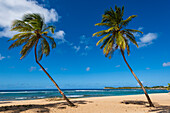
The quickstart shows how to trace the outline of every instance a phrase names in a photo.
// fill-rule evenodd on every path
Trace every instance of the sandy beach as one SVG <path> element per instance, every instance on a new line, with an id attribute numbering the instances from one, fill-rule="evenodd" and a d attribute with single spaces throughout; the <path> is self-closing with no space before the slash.
<path id="1" fill-rule="evenodd" d="M 166 93 L 163 93 L 159 94 L 150 94 L 150 96 L 155 106 L 154 108 L 152 107 L 153 108 L 148 107 L 148 104 L 144 95 L 138 95 L 118 96 L 96 97 L 84 98 L 71 99 L 71 101 L 75 103 L 76 107 L 69 107 L 65 101 L 56 99 L 42 99 L 34 100 L 14 101 L 1 101 L 0 104 L 0 113 L 38 113 L 36 112 L 43 113 L 92 113 L 170 113 L 170 94 Z"/>

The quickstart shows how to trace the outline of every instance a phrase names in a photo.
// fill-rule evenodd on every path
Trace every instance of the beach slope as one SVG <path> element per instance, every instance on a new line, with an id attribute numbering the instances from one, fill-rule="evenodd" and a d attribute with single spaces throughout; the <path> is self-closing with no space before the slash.
<path id="1" fill-rule="evenodd" d="M 170 113 L 170 94 L 166 93 L 163 93 L 159 94 L 150 94 L 150 96 L 152 100 L 156 107 L 152 108 L 148 107 L 148 104 L 144 94 L 140 95 L 117 96 L 97 97 L 83 98 L 71 99 L 72 103 L 73 101 L 77 107 L 69 107 L 66 102 L 62 100 L 52 99 L 44 99 L 34 100 L 14 101 L 1 101 L 0 104 L 0 113 L 19 113 L 17 112 L 24 113 L 35 113 L 39 112 L 48 113 Z"/>

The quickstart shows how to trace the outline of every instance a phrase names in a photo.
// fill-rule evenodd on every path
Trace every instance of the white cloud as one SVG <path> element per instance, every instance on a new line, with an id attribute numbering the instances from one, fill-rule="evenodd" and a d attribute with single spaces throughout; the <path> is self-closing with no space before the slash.
<path id="1" fill-rule="evenodd" d="M 132 34 L 136 37 L 140 37 L 141 35 L 141 33 L 137 32 Z M 144 27 L 140 27 L 137 29 L 141 31 L 143 28 Z"/>
<path id="2" fill-rule="evenodd" d="M 0 54 L 0 60 L 3 60 L 5 57 Z"/>
<path id="3" fill-rule="evenodd" d="M 40 67 L 39 71 L 43 71 Z M 45 68 L 45 70 L 48 70 L 48 68 Z"/>
<path id="4" fill-rule="evenodd" d="M 80 46 L 73 46 L 73 47 L 76 51 L 77 53 L 80 49 Z"/>
<path id="5" fill-rule="evenodd" d="M 67 71 L 69 69 L 65 68 L 61 68 L 62 71 Z"/>
<path id="6" fill-rule="evenodd" d="M 31 13 L 39 13 L 45 17 L 45 22 L 49 22 L 54 21 L 52 22 L 57 22 L 59 18 L 58 13 L 54 10 L 56 9 L 49 9 L 49 10 L 43 7 L 42 5 L 38 4 L 38 2 L 34 0 L 0 0 L 0 27 L 3 28 L 1 32 L 0 30 L 0 37 L 4 36 L 5 37 L 12 37 L 16 32 L 9 31 L 13 20 L 17 19 L 21 19 L 24 14 Z"/>
<path id="7" fill-rule="evenodd" d="M 148 68 L 147 66 L 146 70 L 150 70 L 149 66 Z"/>
<path id="8" fill-rule="evenodd" d="M 85 36 L 87 35 L 84 35 L 80 36 L 80 44 L 88 45 L 92 42 L 89 40 L 92 38 L 90 37 Z"/>
<path id="9" fill-rule="evenodd" d="M 142 84 L 145 82 L 141 81 Z M 140 86 L 138 82 L 137 84 L 139 86 Z"/>
<path id="10" fill-rule="evenodd" d="M 170 62 L 166 62 L 168 63 L 163 63 L 163 67 L 165 67 L 170 66 Z"/>
<path id="11" fill-rule="evenodd" d="M 144 29 L 143 27 L 139 27 L 138 30 L 140 30 L 140 31 Z"/>
<path id="12" fill-rule="evenodd" d="M 120 65 L 116 65 L 118 66 L 114 66 L 116 67 L 120 67 Z"/>
<path id="13" fill-rule="evenodd" d="M 88 55 L 87 52 L 84 52 L 80 54 L 83 56 L 87 56 Z"/>
<path id="14" fill-rule="evenodd" d="M 88 67 L 87 66 L 86 71 L 90 71 L 90 67 Z"/>
<path id="15" fill-rule="evenodd" d="M 63 42 L 67 41 L 64 39 L 65 33 L 63 30 L 59 30 L 58 32 L 54 32 L 56 33 L 52 36 L 56 39 L 62 40 L 62 42 Z"/>
<path id="16" fill-rule="evenodd" d="M 85 46 L 85 50 L 90 49 L 90 47 L 89 46 Z"/>
<path id="17" fill-rule="evenodd" d="M 35 69 L 37 68 L 33 66 L 32 65 L 29 69 L 30 72 L 37 70 Z"/>
<path id="18" fill-rule="evenodd" d="M 156 33 L 149 33 L 145 35 L 141 38 L 140 37 L 140 42 L 138 42 L 139 47 L 142 47 L 147 46 L 153 43 L 153 40 L 157 39 L 157 37 L 158 37 Z"/>
<path id="19" fill-rule="evenodd" d="M 142 43 L 148 43 L 153 42 L 151 41 L 157 38 L 157 34 L 155 33 L 149 33 L 145 35 L 141 38 L 140 39 Z"/>

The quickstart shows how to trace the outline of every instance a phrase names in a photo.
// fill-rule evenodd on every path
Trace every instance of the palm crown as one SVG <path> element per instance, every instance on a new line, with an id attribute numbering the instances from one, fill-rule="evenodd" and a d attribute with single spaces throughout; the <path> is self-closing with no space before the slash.
<path id="1" fill-rule="evenodd" d="M 39 62 L 42 58 L 44 53 L 47 57 L 49 55 L 50 51 L 50 47 L 49 43 L 51 44 L 52 48 L 55 48 L 56 46 L 56 44 L 53 38 L 52 37 L 47 35 L 49 32 L 54 33 L 54 26 L 46 26 L 44 19 L 44 18 L 41 17 L 40 14 L 27 14 L 21 19 L 23 20 L 17 20 L 13 21 L 13 22 L 12 26 L 11 31 L 16 31 L 21 32 L 13 36 L 14 37 L 9 40 L 15 40 L 15 42 L 13 42 L 9 48 L 9 49 L 20 46 L 20 45 L 24 44 L 20 53 L 22 55 L 20 59 L 24 58 L 34 46 L 35 45 L 36 47 L 38 43 L 38 58 Z"/>
<path id="2" fill-rule="evenodd" d="M 102 44 L 100 48 L 103 49 L 103 52 L 107 58 L 108 54 L 110 59 L 115 50 L 119 48 L 124 51 L 126 48 L 127 50 L 128 56 L 130 52 L 129 45 L 129 41 L 130 41 L 138 47 L 138 45 L 135 39 L 134 33 L 138 32 L 142 33 L 141 31 L 133 29 L 126 29 L 126 27 L 131 20 L 137 16 L 135 15 L 130 16 L 125 20 L 123 20 L 124 9 L 124 5 L 122 8 L 115 6 L 115 11 L 111 8 L 110 10 L 104 11 L 106 12 L 102 15 L 102 19 L 101 23 L 94 24 L 97 26 L 104 26 L 110 29 L 100 31 L 93 34 L 93 36 L 97 36 L 97 37 L 101 36 L 105 36 L 103 38 L 98 41 L 96 45 Z"/>

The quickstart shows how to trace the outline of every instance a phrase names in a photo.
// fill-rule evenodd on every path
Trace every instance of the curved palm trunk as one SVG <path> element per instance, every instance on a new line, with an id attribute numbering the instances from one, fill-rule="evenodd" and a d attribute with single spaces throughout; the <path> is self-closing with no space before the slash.
<path id="1" fill-rule="evenodd" d="M 54 80 L 44 68 L 38 61 L 37 56 L 36 49 L 38 42 L 38 40 L 37 40 L 34 51 L 35 53 L 35 58 L 36 62 L 46 74 L 54 84 L 57 88 L 60 93 L 67 102 L 69 105 L 70 106 L 76 106 L 70 101 L 69 100 L 61 90 L 57 84 Z"/>
<path id="2" fill-rule="evenodd" d="M 154 107 L 154 106 L 148 94 L 143 85 L 135 74 L 130 66 L 127 61 L 124 55 L 124 53 L 122 49 L 121 48 L 121 53 L 125 62 L 133 75 L 143 90 L 147 99 L 149 103 L 150 107 Z"/>

